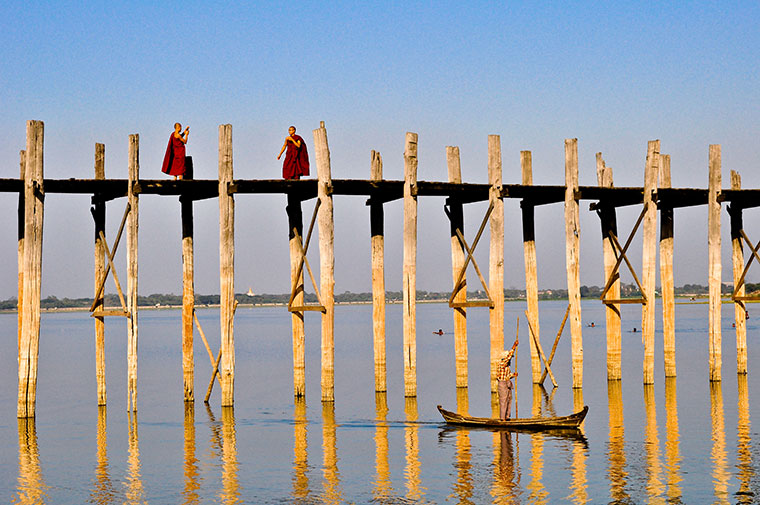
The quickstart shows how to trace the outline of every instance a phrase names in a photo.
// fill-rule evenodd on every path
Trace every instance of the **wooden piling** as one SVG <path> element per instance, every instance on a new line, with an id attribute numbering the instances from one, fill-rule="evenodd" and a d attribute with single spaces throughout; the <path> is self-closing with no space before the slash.
<path id="1" fill-rule="evenodd" d="M 289 226 L 289 246 L 290 256 L 291 286 L 295 284 L 297 288 L 293 301 L 293 305 L 299 307 L 303 306 L 304 294 L 303 287 L 304 279 L 303 268 L 299 268 L 303 246 L 299 242 L 303 236 L 303 226 L 302 203 L 299 197 L 294 193 L 288 193 L 287 197 L 288 203 L 286 208 Z M 293 377 L 294 397 L 301 398 L 305 396 L 305 334 L 304 311 L 291 311 L 293 366 Z"/>
<path id="2" fill-rule="evenodd" d="M 540 343 L 540 331 L 538 297 L 537 264 L 535 237 L 535 207 L 528 199 L 521 202 L 524 253 L 527 317 L 530 326 L 536 341 Z M 529 186 L 533 185 L 532 170 L 532 151 L 520 151 L 520 158 L 522 181 L 522 185 Z M 541 359 L 536 344 L 531 337 L 529 344 L 531 360 L 532 380 L 534 384 L 539 383 L 542 375 Z"/>
<path id="3" fill-rule="evenodd" d="M 34 418 L 36 409 L 36 392 L 39 350 L 40 307 L 42 261 L 42 244 L 44 199 L 43 176 L 44 142 L 44 123 L 40 121 L 27 121 L 27 130 L 24 179 L 24 217 L 23 264 L 23 284 L 22 321 L 18 352 L 18 395 L 17 418 Z"/>
<path id="4" fill-rule="evenodd" d="M 18 239 L 17 250 L 18 254 L 17 258 L 18 264 L 18 284 L 17 288 L 18 292 L 17 303 L 17 349 L 21 349 L 21 337 L 22 321 L 24 312 L 23 307 L 23 290 L 24 268 L 24 238 L 25 216 L 25 206 L 24 191 L 19 192 L 17 219 L 17 235 Z M 26 150 L 20 150 L 20 180 L 25 181 Z"/>
<path id="5" fill-rule="evenodd" d="M 137 409 L 138 319 L 138 236 L 139 222 L 138 217 L 139 197 L 135 187 L 139 180 L 139 134 L 131 134 L 129 138 L 128 179 L 128 188 L 127 199 L 130 207 L 127 224 L 127 307 L 129 314 L 127 321 L 128 342 L 127 347 L 127 412 L 137 412 Z"/>
<path id="6" fill-rule="evenodd" d="M 504 347 L 504 211 L 502 195 L 502 164 L 500 135 L 488 135 L 488 144 L 489 203 L 494 206 L 490 218 L 489 278 L 489 290 L 492 298 L 493 304 L 489 311 L 490 341 L 490 364 L 491 392 L 495 393 L 497 389 L 496 368 L 498 364 L 500 354 Z"/>
<path id="7" fill-rule="evenodd" d="M 417 245 L 417 168 L 418 164 L 417 153 L 418 134 L 407 131 L 405 140 L 404 161 L 404 172 L 405 176 L 404 191 L 403 263 L 403 278 L 402 282 L 403 296 L 403 345 L 405 397 L 416 397 L 417 391 L 416 368 L 416 267 Z"/>
<path id="8" fill-rule="evenodd" d="M 655 294 L 657 241 L 657 208 L 652 194 L 656 191 L 659 168 L 659 162 L 660 140 L 648 141 L 645 173 L 643 203 L 646 209 L 643 221 L 642 280 L 643 294 L 646 300 L 642 306 L 642 337 L 644 345 L 643 380 L 644 384 L 654 384 L 654 357 L 655 313 L 656 303 Z"/>
<path id="9" fill-rule="evenodd" d="M 324 309 L 321 328 L 322 332 L 321 347 L 322 362 L 321 375 L 321 397 L 323 402 L 334 402 L 334 247 L 334 226 L 330 153 L 325 125 L 322 120 L 318 129 L 313 130 L 318 177 L 318 197 L 321 203 L 318 214 L 320 261 L 320 292 Z"/>
<path id="10" fill-rule="evenodd" d="M 370 198 L 370 224 L 371 246 L 372 282 L 373 304 L 373 341 L 375 372 L 375 392 L 387 392 L 385 317 L 385 303 L 384 248 L 384 213 L 382 201 L 374 202 Z M 383 165 L 380 153 L 373 150 L 371 154 L 371 180 L 379 182 L 383 179 Z"/>
<path id="11" fill-rule="evenodd" d="M 622 378 L 621 367 L 621 317 L 619 304 L 605 304 L 607 351 L 607 380 L 618 380 Z M 617 236 L 616 210 L 614 206 L 608 205 L 601 205 L 598 210 L 601 223 L 605 284 L 615 270 L 616 254 L 610 232 Z M 613 187 L 613 172 L 612 167 L 607 166 L 602 157 L 602 153 L 596 153 L 597 179 L 599 187 Z M 608 292 L 610 298 L 616 300 L 620 299 L 620 275 L 615 271 L 615 279 Z"/>
<path id="12" fill-rule="evenodd" d="M 579 186 L 578 167 L 577 139 L 565 139 L 565 181 L 566 187 L 564 204 L 566 240 L 566 263 L 568 296 L 570 307 L 570 316 L 573 388 L 581 388 L 583 383 L 583 358 L 580 289 L 579 258 L 580 246 L 579 202 L 577 196 Z"/>
<path id="13" fill-rule="evenodd" d="M 720 203 L 717 198 L 721 190 L 721 145 L 714 144 L 709 146 L 708 226 L 708 285 L 709 293 L 708 310 L 709 314 L 708 319 L 709 344 L 708 359 L 710 381 L 721 381 L 722 356 L 721 343 L 721 265 Z"/>
<path id="14" fill-rule="evenodd" d="M 462 303 L 467 301 L 467 290 L 466 279 L 464 275 L 458 285 L 459 274 L 465 262 L 465 253 L 464 248 L 457 234 L 457 229 L 464 235 L 464 226 L 463 205 L 460 199 L 448 198 L 451 238 L 451 250 L 454 298 L 454 303 Z M 453 308 L 456 387 L 463 388 L 468 386 L 468 360 L 466 307 L 462 306 Z M 459 147 L 446 146 L 446 153 L 449 183 L 462 184 Z"/>
<path id="15" fill-rule="evenodd" d="M 194 280 L 194 235 L 193 202 L 190 194 L 180 195 L 182 229 L 183 288 L 182 329 L 182 358 L 184 402 L 194 402 L 194 330 L 193 326 L 195 307 Z M 185 179 L 193 179 L 193 174 L 185 173 Z"/>
<path id="16" fill-rule="evenodd" d="M 106 250 L 102 239 L 105 235 L 106 219 L 106 203 L 102 198 L 94 194 L 92 212 L 94 220 L 95 237 L 94 242 L 94 281 L 95 296 L 94 311 L 100 312 L 104 311 L 104 293 L 100 286 L 100 282 L 105 274 Z M 97 402 L 97 406 L 104 406 L 107 402 L 105 368 L 105 325 L 103 316 L 95 316 L 95 355 Z M 105 148 L 104 144 L 97 143 L 95 147 L 95 162 L 94 167 L 95 179 L 101 180 L 105 179 L 105 167 L 104 163 L 105 153 Z"/>
<path id="17" fill-rule="evenodd" d="M 743 222 L 743 210 L 740 205 L 731 203 L 729 209 L 732 245 L 732 260 L 735 297 L 745 297 L 745 288 L 742 276 L 744 269 L 744 260 L 742 240 Z M 734 300 L 737 355 L 737 374 L 747 374 L 746 310 L 744 300 Z M 736 171 L 731 170 L 730 175 L 731 190 L 741 190 L 741 177 Z"/>
<path id="18" fill-rule="evenodd" d="M 229 191 L 233 178 L 232 124 L 219 125 L 219 149 L 218 166 L 219 188 L 220 230 L 220 312 L 221 340 L 220 345 L 221 357 L 219 373 L 221 380 L 221 407 L 232 407 L 234 403 L 235 354 L 234 341 L 234 205 L 234 196 Z"/>
<path id="19" fill-rule="evenodd" d="M 662 206 L 660 210 L 660 277 L 663 325 L 663 342 L 665 377 L 676 377 L 675 337 L 675 305 L 673 266 L 674 211 L 672 207 Z M 670 155 L 660 154 L 660 172 L 658 188 L 671 188 Z"/>

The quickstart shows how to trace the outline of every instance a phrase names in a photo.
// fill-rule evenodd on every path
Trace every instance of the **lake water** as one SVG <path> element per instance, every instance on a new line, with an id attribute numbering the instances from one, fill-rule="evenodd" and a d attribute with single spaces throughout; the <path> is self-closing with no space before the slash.
<path id="1" fill-rule="evenodd" d="M 538 434 L 447 429 L 435 405 L 485 417 L 493 412 L 488 380 L 488 309 L 469 310 L 469 389 L 456 389 L 451 310 L 444 304 L 418 304 L 418 398 L 403 398 L 401 305 L 389 305 L 387 312 L 388 393 L 375 395 L 370 305 L 336 306 L 335 403 L 320 403 L 320 316 L 306 314 L 307 393 L 305 401 L 293 403 L 290 316 L 283 307 L 239 308 L 236 317 L 236 407 L 220 409 L 217 384 L 209 408 L 201 401 L 211 373 L 206 351 L 196 332 L 196 404 L 189 407 L 182 402 L 180 310 L 142 311 L 139 317 L 138 414 L 126 413 L 126 332 L 124 320 L 108 319 L 106 332 L 108 407 L 96 407 L 93 320 L 85 313 L 45 313 L 42 317 L 36 421 L 16 420 L 16 314 L 0 314 L 0 452 L 0 502 L 63 504 L 318 503 L 752 503 L 759 492 L 760 438 L 751 423 L 760 413 L 750 392 L 760 387 L 753 366 L 758 357 L 756 341 L 760 313 L 751 306 L 748 330 L 750 375 L 737 377 L 732 305 L 723 305 L 723 382 L 710 385 L 707 366 L 707 304 L 677 304 L 677 380 L 664 381 L 661 332 L 656 338 L 655 386 L 642 386 L 643 349 L 640 334 L 624 331 L 641 325 L 639 308 L 623 307 L 623 381 L 606 382 L 604 310 L 599 301 L 583 300 L 583 325 L 595 321 L 595 328 L 584 327 L 584 389 L 571 389 L 569 326 L 564 329 L 553 368 L 559 387 L 548 391 L 531 385 L 526 319 L 522 318 L 516 393 L 520 417 L 541 413 L 569 414 L 579 404 L 591 407 L 580 439 Z M 565 313 L 566 301 L 540 303 L 542 341 L 548 349 Z M 219 346 L 218 310 L 198 309 L 198 316 L 214 350 Z M 512 342 L 525 303 L 506 303 L 505 341 Z M 449 333 L 439 336 L 431 333 L 440 327 Z"/>

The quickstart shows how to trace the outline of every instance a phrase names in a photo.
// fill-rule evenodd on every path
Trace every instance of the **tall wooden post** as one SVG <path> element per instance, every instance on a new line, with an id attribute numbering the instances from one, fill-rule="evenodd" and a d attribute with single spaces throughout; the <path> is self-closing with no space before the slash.
<path id="1" fill-rule="evenodd" d="M 526 297 L 528 317 L 536 341 L 540 342 L 540 329 L 538 299 L 537 264 L 535 238 L 534 205 L 528 200 L 522 200 L 521 205 L 522 215 L 523 237 L 525 271 Z M 542 371 L 541 361 L 535 341 L 528 338 L 531 358 L 532 381 L 535 385 L 540 382 Z M 521 151 L 520 156 L 522 179 L 522 185 L 533 185 L 532 170 L 532 153 L 528 151 Z"/>
<path id="2" fill-rule="evenodd" d="M 100 281 L 105 273 L 106 253 L 105 246 L 100 235 L 105 236 L 106 216 L 106 202 L 96 194 L 92 199 L 95 234 L 94 241 L 94 283 L 95 295 L 100 297 L 95 302 L 94 311 L 102 311 L 104 307 L 104 292 L 100 289 Z M 97 406 L 106 405 L 107 398 L 105 372 L 105 327 L 103 315 L 95 318 L 95 357 L 97 393 Z M 97 143 L 95 147 L 95 162 L 94 166 L 95 178 L 100 180 L 105 179 L 105 168 L 104 164 L 105 152 L 104 144 Z"/>
<path id="3" fill-rule="evenodd" d="M 234 406 L 235 349 L 234 345 L 234 229 L 234 196 L 228 192 L 233 179 L 232 124 L 219 125 L 219 150 L 218 167 L 219 189 L 220 229 L 220 312 L 221 338 L 220 349 L 222 357 L 220 363 L 221 406 L 226 407 Z"/>
<path id="4" fill-rule="evenodd" d="M 318 176 L 318 197 L 321 203 L 318 213 L 320 259 L 320 292 L 325 311 L 322 315 L 322 333 L 321 348 L 322 358 L 321 381 L 321 396 L 323 402 L 334 402 L 334 247 L 334 225 L 330 155 L 326 130 L 323 120 L 318 129 L 313 130 Z"/>
<path id="5" fill-rule="evenodd" d="M 17 217 L 18 253 L 18 279 L 17 316 L 18 320 L 17 325 L 17 349 L 21 348 L 22 321 L 24 312 L 23 307 L 23 290 L 24 268 L 24 244 L 25 222 L 25 192 L 23 189 L 19 194 Z M 20 154 L 20 179 L 24 184 L 25 180 L 26 151 L 21 149 Z"/>
<path id="6" fill-rule="evenodd" d="M 500 352 L 504 349 L 504 213 L 502 194 L 502 164 L 500 135 L 488 135 L 488 142 L 489 202 L 494 205 L 490 218 L 489 280 L 489 289 L 494 305 L 489 312 L 490 334 L 490 361 L 491 393 L 497 392 L 496 368 L 498 364 Z"/>
<path id="7" fill-rule="evenodd" d="M 663 342 L 665 377 L 676 377 L 675 334 L 675 305 L 673 267 L 674 213 L 672 207 L 660 207 L 660 278 L 663 320 Z M 659 188 L 671 188 L 670 155 L 660 154 L 660 167 Z"/>
<path id="8" fill-rule="evenodd" d="M 621 317 L 619 304 L 605 304 L 606 324 L 607 352 L 607 380 L 618 380 L 622 378 L 621 369 Z M 601 227 L 604 263 L 604 275 L 605 283 L 612 273 L 617 259 L 610 232 L 617 236 L 616 211 L 614 206 L 606 205 L 601 205 L 598 210 L 601 223 Z M 596 153 L 597 179 L 599 187 L 613 187 L 613 174 L 612 167 L 607 166 L 602 157 L 602 153 Z M 608 292 L 611 299 L 620 299 L 620 277 L 616 272 L 615 279 Z"/>
<path id="9" fill-rule="evenodd" d="M 709 145 L 709 152 L 708 219 L 708 263 L 709 275 L 708 279 L 709 299 L 709 345 L 708 360 L 710 381 L 720 381 L 722 361 L 721 336 L 721 265 L 720 204 L 717 199 L 721 189 L 721 145 Z"/>
<path id="10" fill-rule="evenodd" d="M 194 282 L 194 234 L 193 203 L 192 194 L 180 195 L 182 227 L 183 288 L 182 331 L 182 357 L 184 402 L 194 402 L 194 333 L 193 322 L 195 307 Z M 193 174 L 186 173 L 184 179 L 193 179 Z"/>
<path id="11" fill-rule="evenodd" d="M 374 202 L 370 198 L 370 223 L 371 245 L 372 281 L 373 303 L 373 339 L 375 374 L 375 392 L 383 392 L 387 391 L 386 370 L 385 303 L 384 248 L 384 212 L 382 202 Z M 371 180 L 380 182 L 383 178 L 383 169 L 382 158 L 379 152 L 371 151 Z"/>
<path id="12" fill-rule="evenodd" d="M 22 323 L 18 349 L 18 395 L 17 418 L 35 418 L 39 344 L 42 259 L 42 243 L 44 202 L 43 173 L 44 122 L 31 120 L 27 122 L 27 133 L 24 178 L 24 203 L 23 282 Z"/>
<path id="13" fill-rule="evenodd" d="M 418 134 L 407 131 L 405 140 L 404 163 L 405 178 L 404 191 L 403 263 L 403 278 L 402 282 L 403 296 L 403 349 L 405 397 L 416 397 L 417 391 L 416 368 L 416 267 L 417 245 L 417 150 Z"/>
<path id="14" fill-rule="evenodd" d="M 648 141 L 648 146 L 645 170 L 643 204 L 646 208 L 643 221 L 642 279 L 642 285 L 646 301 L 642 306 L 642 336 L 644 343 L 643 384 L 654 384 L 654 350 L 655 316 L 656 301 L 655 296 L 656 268 L 657 240 L 657 210 L 656 203 L 653 198 L 653 192 L 656 191 L 659 168 L 659 160 L 660 140 Z"/>
<path id="15" fill-rule="evenodd" d="M 734 286 L 739 285 L 744 267 L 744 259 L 741 233 L 743 229 L 743 210 L 739 205 L 731 204 L 729 209 L 732 245 L 733 278 Z M 747 374 L 746 310 L 746 308 L 743 301 L 734 300 L 737 355 L 737 374 Z M 731 190 L 741 189 L 741 175 L 731 169 L 730 175 L 731 179 Z M 735 294 L 740 297 L 745 296 L 745 287 L 743 282 Z"/>
<path id="16" fill-rule="evenodd" d="M 139 178 L 139 134 L 131 134 L 129 138 L 128 179 L 128 201 L 130 208 L 127 224 L 127 303 L 129 314 L 127 325 L 128 340 L 127 347 L 127 382 L 128 388 L 127 411 L 137 411 L 138 317 L 138 259 L 139 197 L 135 191 Z"/>
<path id="17" fill-rule="evenodd" d="M 567 285 L 570 310 L 569 314 L 571 334 L 573 388 L 581 388 L 583 383 L 583 358 L 580 289 L 579 258 L 580 246 L 579 202 L 577 196 L 579 185 L 577 139 L 565 139 L 565 181 L 566 187 L 564 212 L 565 216 Z"/>
<path id="18" fill-rule="evenodd" d="M 454 340 L 455 356 L 456 386 L 460 388 L 468 387 L 468 357 L 466 307 L 455 307 L 453 316 L 454 320 Z M 451 197 L 447 201 L 449 205 L 453 283 L 457 283 L 459 274 L 465 261 L 465 254 L 464 249 L 457 235 L 457 229 L 464 235 L 464 226 L 463 205 L 460 200 Z M 446 146 L 446 152 L 449 183 L 462 183 L 459 147 Z M 466 277 L 463 276 L 459 288 L 454 284 L 455 291 L 454 302 L 466 302 Z"/>
<path id="19" fill-rule="evenodd" d="M 298 236 L 303 241 L 303 228 L 302 203 L 297 194 L 288 193 L 286 211 L 288 216 L 289 230 L 289 241 L 291 276 L 291 286 L 295 284 L 297 289 L 293 302 L 294 306 L 303 306 L 304 293 L 303 288 L 304 277 L 303 269 L 299 270 L 303 243 L 299 244 Z M 305 328 L 303 311 L 291 312 L 293 367 L 293 377 L 294 397 L 301 398 L 305 396 Z"/>

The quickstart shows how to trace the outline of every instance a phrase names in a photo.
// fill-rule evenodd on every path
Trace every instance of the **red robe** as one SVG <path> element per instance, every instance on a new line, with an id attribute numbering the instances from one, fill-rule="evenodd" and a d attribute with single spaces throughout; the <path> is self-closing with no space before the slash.
<path id="1" fill-rule="evenodd" d="M 172 133 L 169 140 L 166 151 L 162 167 L 162 172 L 167 173 L 165 174 L 176 176 L 185 174 L 185 144 Z"/>
<path id="2" fill-rule="evenodd" d="M 291 135 L 296 141 L 300 141 L 302 147 L 298 147 L 292 142 L 288 140 L 286 154 L 283 164 L 283 179 L 298 179 L 302 176 L 309 176 L 309 160 L 306 145 L 303 139 L 299 135 Z"/>

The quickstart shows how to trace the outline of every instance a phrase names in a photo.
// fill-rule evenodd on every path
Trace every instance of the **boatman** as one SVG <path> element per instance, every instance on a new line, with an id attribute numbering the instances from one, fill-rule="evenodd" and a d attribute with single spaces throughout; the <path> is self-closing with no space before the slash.
<path id="1" fill-rule="evenodd" d="M 517 372 L 512 373 L 510 367 L 512 358 L 515 350 L 518 344 L 518 340 L 516 339 L 511 349 L 502 351 L 500 355 L 500 360 L 497 366 L 498 391 L 500 411 L 500 419 L 507 420 L 510 418 L 511 403 L 512 399 L 513 384 L 511 379 L 518 376 Z"/>

